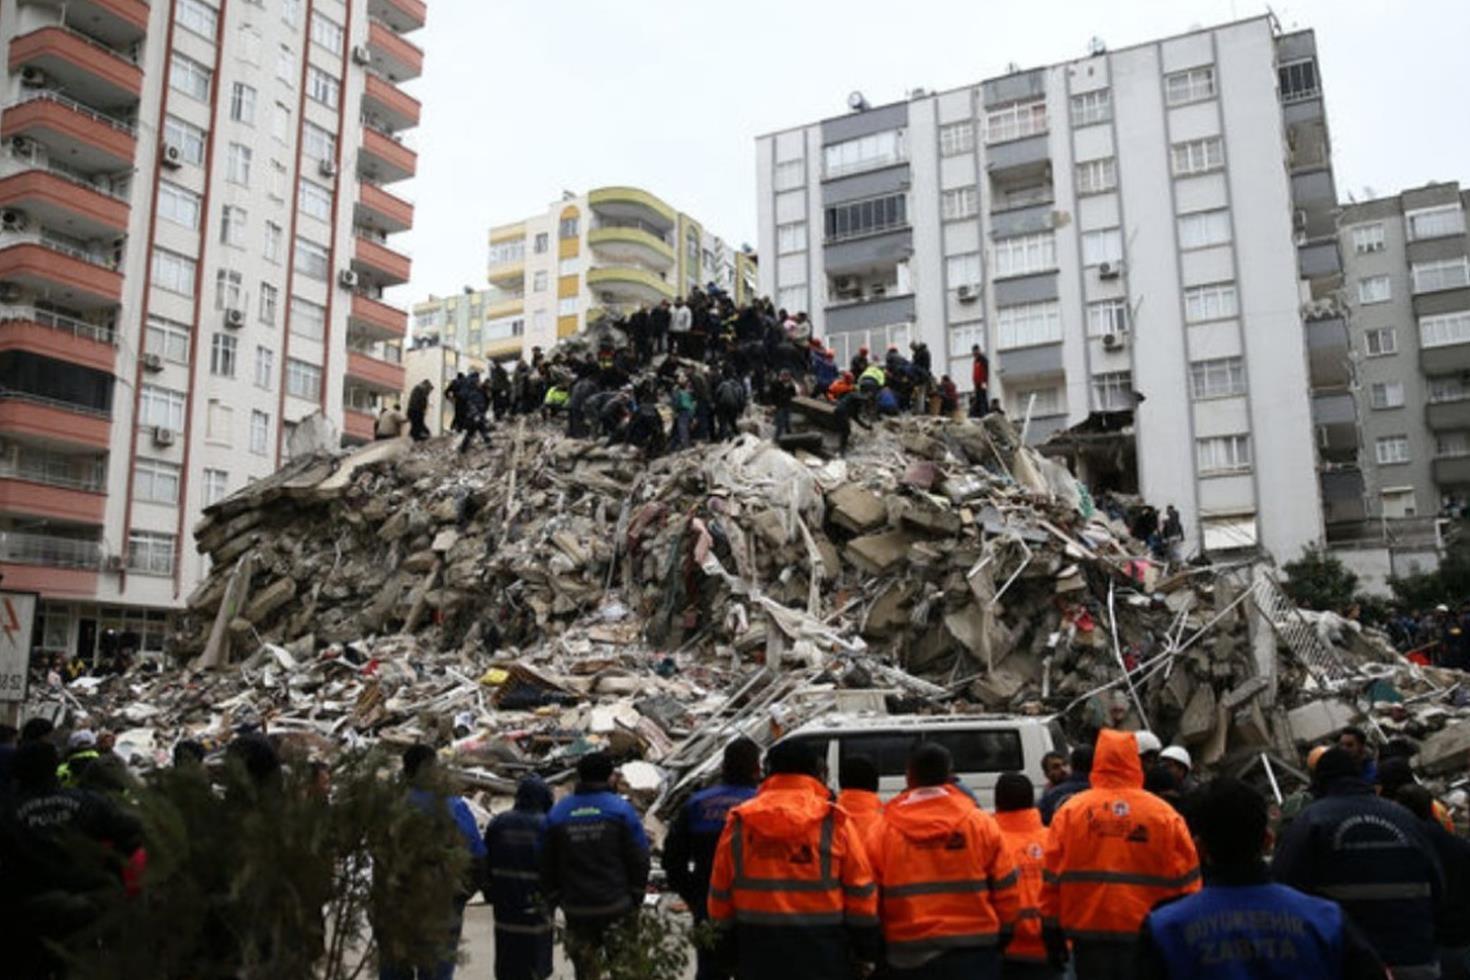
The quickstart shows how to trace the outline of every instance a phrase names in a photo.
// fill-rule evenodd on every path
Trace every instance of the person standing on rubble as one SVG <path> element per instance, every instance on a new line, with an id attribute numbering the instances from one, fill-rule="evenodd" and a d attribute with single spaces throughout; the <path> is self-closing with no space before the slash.
<path id="1" fill-rule="evenodd" d="M 541 884 L 548 906 L 561 908 L 567 923 L 567 952 L 574 965 L 577 980 L 597 980 L 599 955 L 607 943 L 610 931 L 640 911 L 650 872 L 649 844 L 639 816 L 629 802 L 611 790 L 613 763 L 605 753 L 597 752 L 584 755 L 577 763 L 578 782 L 573 792 L 552 807 L 544 827 L 541 855 Z"/>
<path id="2" fill-rule="evenodd" d="M 696 925 L 708 921 L 707 901 L 716 848 L 730 809 L 755 797 L 760 780 L 760 748 L 752 739 L 741 737 L 727 745 L 724 751 L 720 782 L 693 795 L 680 810 L 665 840 L 661 864 L 670 886 L 686 903 Z M 714 953 L 702 947 L 696 950 L 697 960 L 696 980 L 718 980 L 728 974 L 719 967 Z"/>
<path id="3" fill-rule="evenodd" d="M 475 436 L 479 435 L 486 446 L 491 445 L 489 411 L 489 399 L 480 380 L 479 373 L 472 371 L 463 390 L 463 398 L 465 405 L 465 433 L 459 448 L 461 454 L 467 452 Z"/>
<path id="4" fill-rule="evenodd" d="M 767 400 L 774 408 L 773 422 L 775 427 L 775 438 L 779 439 L 790 432 L 791 405 L 797 394 L 797 390 L 789 370 L 783 369 L 771 384 L 767 392 Z"/>
<path id="5" fill-rule="evenodd" d="M 786 741 L 773 746 L 765 759 L 768 775 L 755 798 L 732 809 L 717 846 L 708 897 L 708 913 L 720 936 L 719 949 L 733 961 L 736 980 L 773 980 L 790 976 L 811 980 L 856 980 L 854 961 L 873 962 L 878 954 L 877 891 L 865 847 L 848 815 L 830 800 L 815 753 L 806 742 Z"/>
<path id="6" fill-rule="evenodd" d="M 486 879 L 482 891 L 494 910 L 495 980 L 544 980 L 552 974 L 553 925 L 539 893 L 540 843 L 548 813 L 553 804 L 552 793 L 540 776 L 528 775 L 518 783 L 513 809 L 495 816 L 487 826 L 484 835 Z"/>
<path id="7" fill-rule="evenodd" d="M 429 438 L 431 433 L 425 422 L 430 395 L 433 389 L 433 383 L 426 378 L 411 390 L 407 410 L 407 415 L 410 426 L 410 436 L 416 442 Z M 461 422 L 461 415 L 463 400 L 463 386 L 455 392 L 455 418 L 457 423 Z"/>
<path id="8" fill-rule="evenodd" d="M 381 409 L 375 423 L 375 440 L 387 440 L 399 437 L 402 432 L 402 424 L 408 420 L 397 404 L 392 405 L 384 404 Z"/>
<path id="9" fill-rule="evenodd" d="M 1349 755 L 1359 768 L 1361 779 L 1371 786 L 1377 782 L 1377 764 L 1369 748 L 1367 734 L 1363 729 L 1351 725 L 1340 732 L 1337 741 L 1337 746 Z"/>
<path id="10" fill-rule="evenodd" d="M 693 314 L 683 296 L 676 298 L 671 315 L 668 331 L 668 341 L 670 354 L 677 357 L 688 357 L 688 340 L 693 324 Z"/>
<path id="11" fill-rule="evenodd" d="M 1139 927 L 1150 910 L 1160 901 L 1196 891 L 1201 887 L 1198 857 L 1186 822 L 1171 806 L 1143 789 L 1143 771 L 1135 734 L 1105 729 L 1098 734 L 1090 776 L 1091 788 L 1073 796 L 1053 817 L 1047 841 L 1042 899 L 1043 937 L 1052 966 L 1065 964 L 1070 939 L 1078 977 L 1090 980 L 1132 980 Z"/>
<path id="12" fill-rule="evenodd" d="M 972 388 L 971 417 L 980 417 L 985 414 L 989 403 L 988 386 L 989 382 L 989 360 L 977 344 L 972 346 Z"/>
<path id="13" fill-rule="evenodd" d="M 1034 787 L 1028 777 L 1020 773 L 1004 773 L 998 778 L 995 790 L 995 818 L 1000 828 L 1011 859 L 1017 870 L 1020 907 L 1012 941 L 1005 949 L 1001 974 L 1004 980 L 1058 980 L 1062 973 L 1050 965 L 1042 936 L 1040 903 L 1044 873 L 1047 832 L 1035 803 Z"/>

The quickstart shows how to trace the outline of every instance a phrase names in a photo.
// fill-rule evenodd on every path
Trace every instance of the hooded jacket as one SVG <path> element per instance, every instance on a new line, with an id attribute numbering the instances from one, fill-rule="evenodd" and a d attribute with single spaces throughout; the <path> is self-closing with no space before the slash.
<path id="1" fill-rule="evenodd" d="M 1044 871 L 1045 846 L 1048 833 L 1036 808 L 997 813 L 995 818 L 1003 836 L 1010 858 L 1017 870 L 1019 907 L 1013 940 L 1005 950 L 1006 959 L 1040 964 L 1046 960 L 1046 951 L 1042 939 L 1040 904 Z"/>
<path id="2" fill-rule="evenodd" d="M 552 792 L 541 779 L 533 776 L 523 779 L 517 787 L 514 808 L 495 816 L 486 827 L 484 838 L 486 853 L 486 882 L 483 889 L 486 898 L 494 908 L 497 928 L 515 926 L 517 931 L 533 931 L 550 933 L 551 923 L 545 914 L 539 886 L 540 839 L 545 826 L 546 815 L 553 805 Z"/>
<path id="3" fill-rule="evenodd" d="M 1104 729 L 1098 736 L 1089 789 L 1075 795 L 1053 817 L 1047 841 L 1041 905 L 1044 925 L 1058 927 L 1072 940 L 1133 942 L 1144 918 L 1158 901 L 1200 890 L 1200 871 L 1197 853 L 1183 818 L 1169 804 L 1143 789 L 1143 773 L 1134 734 Z"/>
<path id="4" fill-rule="evenodd" d="M 839 792 L 836 802 L 850 817 L 865 847 L 869 847 L 868 853 L 871 861 L 872 853 L 869 845 L 882 821 L 884 806 L 878 794 L 870 791 L 853 789 L 846 789 Z"/>
<path id="5" fill-rule="evenodd" d="M 549 903 L 560 905 L 569 920 L 613 918 L 638 908 L 646 888 L 650 869 L 648 841 L 638 814 L 624 798 L 612 792 L 606 784 L 579 784 L 573 793 L 557 803 L 549 813 L 543 834 L 541 861 L 541 882 Z"/>
<path id="6" fill-rule="evenodd" d="M 757 791 L 755 786 L 721 783 L 695 793 L 679 812 L 666 838 L 662 855 L 662 865 L 670 885 L 688 904 L 697 921 L 706 917 L 705 906 L 716 848 L 731 809 L 753 798 Z"/>

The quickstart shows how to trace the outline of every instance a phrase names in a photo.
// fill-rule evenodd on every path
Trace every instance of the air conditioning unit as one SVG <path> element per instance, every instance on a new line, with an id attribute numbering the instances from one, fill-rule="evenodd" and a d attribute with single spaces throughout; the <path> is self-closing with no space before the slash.
<path id="1" fill-rule="evenodd" d="M 369 65 L 372 60 L 371 50 L 366 45 L 357 45 L 352 48 L 352 59 L 354 63 L 363 66 Z"/>
<path id="2" fill-rule="evenodd" d="M 244 310 L 234 308 L 225 310 L 225 316 L 224 320 L 227 327 L 237 329 L 243 327 L 246 321 L 246 316 Z"/>
<path id="3" fill-rule="evenodd" d="M 168 447 L 174 445 L 176 438 L 176 434 L 174 430 L 161 426 L 157 426 L 153 432 L 153 441 L 155 446 L 162 447 Z"/>
<path id="4" fill-rule="evenodd" d="M 15 136 L 10 140 L 9 145 L 12 155 L 19 159 L 28 160 L 32 159 L 34 152 L 34 144 L 29 138 L 22 136 Z"/>
<path id="5" fill-rule="evenodd" d="M 339 274 L 339 283 L 343 288 L 352 289 L 356 288 L 359 284 L 360 278 L 357 272 L 351 269 L 343 269 Z"/>
<path id="6" fill-rule="evenodd" d="M 15 232 L 23 231 L 28 226 L 28 220 L 25 212 L 17 209 L 6 209 L 0 212 L 0 228 L 6 231 Z"/>
<path id="7" fill-rule="evenodd" d="M 330 178 L 337 176 L 337 167 L 335 161 L 328 159 L 322 159 L 319 163 L 319 175 Z"/>
<path id="8" fill-rule="evenodd" d="M 163 166 L 172 169 L 178 169 L 184 164 L 184 157 L 182 148 L 172 143 L 166 142 L 162 145 L 160 159 Z"/>
<path id="9" fill-rule="evenodd" d="M 105 571 L 112 572 L 120 572 L 124 570 L 126 566 L 126 560 L 124 555 L 118 554 L 111 554 L 106 556 L 103 563 Z"/>
<path id="10" fill-rule="evenodd" d="M 1102 337 L 1102 345 L 1105 350 L 1115 351 L 1124 349 L 1126 341 L 1123 334 L 1115 332 L 1109 332 Z"/>
<path id="11" fill-rule="evenodd" d="M 162 356 L 156 353 L 145 353 L 142 358 L 142 364 L 145 370 L 156 373 L 162 371 L 164 367 L 164 362 Z"/>
<path id="12" fill-rule="evenodd" d="M 1122 262 L 1104 262 L 1099 265 L 1098 270 L 1099 278 L 1105 280 L 1111 280 L 1120 278 L 1122 270 Z"/>
<path id="13" fill-rule="evenodd" d="M 957 297 L 961 303 L 974 303 L 978 298 L 978 294 L 975 288 L 969 284 L 961 284 L 957 290 Z"/>
<path id="14" fill-rule="evenodd" d="M 47 84 L 48 79 L 45 73 L 39 69 L 32 66 L 27 66 L 22 68 L 20 75 L 21 83 L 24 87 L 33 88 L 38 88 L 43 87 Z"/>

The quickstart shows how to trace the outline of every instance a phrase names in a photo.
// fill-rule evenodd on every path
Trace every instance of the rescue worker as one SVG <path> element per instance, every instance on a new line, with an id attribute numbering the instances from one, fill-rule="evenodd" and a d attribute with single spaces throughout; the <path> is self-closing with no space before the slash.
<path id="1" fill-rule="evenodd" d="M 88 766 L 98 759 L 100 754 L 97 748 L 97 739 L 95 733 L 88 729 L 81 729 L 72 732 L 67 739 L 67 758 L 57 769 L 57 778 L 63 788 L 77 788 Z"/>
<path id="2" fill-rule="evenodd" d="M 1017 871 L 1019 907 L 1013 938 L 1005 950 L 1001 975 L 1007 980 L 1056 980 L 1062 974 L 1049 964 L 1042 936 L 1040 905 L 1047 831 L 1036 808 L 1034 787 L 1028 777 L 1020 773 L 1005 773 L 1000 776 L 995 787 L 995 818 L 1004 838 L 1009 856 Z"/>
<path id="3" fill-rule="evenodd" d="M 858 389 L 870 397 L 876 397 L 877 393 L 887 385 L 887 373 L 879 363 L 875 362 L 866 367 L 858 376 Z"/>
<path id="4" fill-rule="evenodd" d="M 486 878 L 483 891 L 494 912 L 495 980 L 544 980 L 552 974 L 553 921 L 547 916 L 539 891 L 539 844 L 553 800 L 551 791 L 537 775 L 523 777 L 517 787 L 513 809 L 493 817 L 483 835 L 486 852 Z"/>
<path id="5" fill-rule="evenodd" d="M 993 980 L 1000 977 L 1001 951 L 1005 948 L 1019 912 L 1017 873 L 998 824 L 951 782 L 952 760 L 947 749 L 935 742 L 921 742 L 910 755 L 907 771 L 908 789 L 888 804 L 870 847 L 885 945 L 888 978 L 926 977 L 941 980 Z"/>
<path id="6" fill-rule="evenodd" d="M 1070 798 L 1053 816 L 1047 841 L 1042 901 L 1044 942 L 1052 965 L 1059 968 L 1068 957 L 1067 940 L 1071 940 L 1077 975 L 1092 980 L 1128 980 L 1133 977 L 1138 930 L 1149 910 L 1161 900 L 1198 891 L 1201 882 L 1197 854 L 1185 821 L 1171 806 L 1143 789 L 1143 772 L 1135 734 L 1105 728 L 1098 734 L 1090 775 L 1091 787 Z"/>
<path id="7" fill-rule="evenodd" d="M 798 393 L 790 371 L 782 369 L 776 380 L 771 383 L 766 394 L 767 399 L 774 408 L 773 422 L 775 438 L 779 438 L 790 432 L 791 405 Z"/>
<path id="8" fill-rule="evenodd" d="M 854 391 L 856 386 L 853 375 L 850 371 L 845 371 L 827 387 L 826 397 L 829 401 L 836 402 Z"/>
<path id="9" fill-rule="evenodd" d="M 1436 942 L 1439 948 L 1441 980 L 1470 980 L 1470 841 L 1443 826 L 1434 812 L 1436 803 L 1428 789 L 1411 781 L 1397 788 L 1392 798 L 1416 816 L 1435 849 L 1445 875 L 1445 892 L 1436 916 Z"/>
<path id="10" fill-rule="evenodd" d="M 578 782 L 572 793 L 557 803 L 548 814 L 543 837 L 541 864 L 542 889 L 549 907 L 561 906 L 567 922 L 567 950 L 578 980 L 591 980 L 598 976 L 597 957 L 611 929 L 639 911 L 647 885 L 650 867 L 648 841 L 639 816 L 627 800 L 611 791 L 612 761 L 605 753 L 585 754 L 577 763 Z"/>
<path id="11" fill-rule="evenodd" d="M 760 748 L 754 741 L 741 736 L 724 749 L 720 782 L 693 795 L 679 811 L 665 841 L 661 863 L 670 886 L 686 903 L 696 924 L 708 921 L 707 898 L 716 848 L 731 808 L 754 798 L 760 781 Z M 697 948 L 697 980 L 713 980 L 724 975 L 710 950 Z"/>
<path id="12" fill-rule="evenodd" d="M 1240 980 L 1244 978 L 1320 978 L 1324 980 L 1382 980 L 1386 973 L 1371 949 L 1336 904 L 1270 881 L 1262 856 L 1272 846 L 1267 801 L 1251 787 L 1232 779 L 1220 778 L 1204 789 L 1193 820 L 1205 873 L 1203 891 L 1160 905 L 1146 917 L 1140 932 L 1138 971 L 1140 980 Z"/>
<path id="13" fill-rule="evenodd" d="M 869 349 L 865 346 L 859 348 L 858 352 L 852 357 L 849 367 L 849 372 L 855 379 L 860 377 L 868 367 L 870 363 L 869 356 Z"/>
<path id="14" fill-rule="evenodd" d="M 877 953 L 877 894 L 865 848 L 849 815 L 830 801 L 827 787 L 819 780 L 820 764 L 809 744 L 789 740 L 777 744 L 767 753 L 767 776 L 755 798 L 732 809 L 716 850 L 708 899 L 708 914 L 720 933 L 724 954 L 733 961 L 736 980 L 771 980 L 792 976 L 808 980 L 856 980 L 855 960 L 873 962 Z"/>
<path id="15" fill-rule="evenodd" d="M 876 764 L 866 756 L 851 756 L 841 760 L 838 773 L 839 789 L 837 803 L 852 819 L 866 847 L 871 843 L 874 830 L 882 822 L 883 804 L 878 794 L 879 774 Z"/>
<path id="16" fill-rule="evenodd" d="M 1337 901 L 1396 977 L 1438 977 L 1438 958 L 1435 937 L 1435 916 L 1444 888 L 1442 868 L 1428 836 L 1410 811 L 1377 796 L 1362 776 L 1362 763 L 1342 748 L 1332 748 L 1322 755 L 1313 774 L 1316 800 L 1303 809 L 1287 829 L 1274 854 L 1272 868 L 1275 880 L 1309 893 Z"/>
<path id="17" fill-rule="evenodd" d="M 1192 767 L 1192 759 L 1187 749 L 1181 746 L 1172 745 L 1165 748 L 1160 752 L 1158 766 L 1168 771 L 1174 778 L 1182 794 L 1190 794 L 1198 788 L 1191 775 Z"/>
<path id="18" fill-rule="evenodd" d="M 989 384 L 989 360 L 978 344 L 972 346 L 972 388 L 971 417 L 978 417 L 983 416 L 989 400 L 988 388 Z"/>
<path id="19" fill-rule="evenodd" d="M 381 409 L 375 423 L 375 440 L 385 440 L 399 437 L 402 431 L 402 427 L 407 418 L 397 404 L 390 406 L 385 404 Z"/>
<path id="20" fill-rule="evenodd" d="M 431 433 L 425 422 L 429 399 L 434 386 L 432 382 L 425 379 L 411 390 L 408 403 L 407 415 L 410 426 L 410 436 L 415 441 L 421 441 L 430 437 Z M 464 400 L 461 390 L 455 389 L 455 420 L 462 423 L 462 408 Z"/>

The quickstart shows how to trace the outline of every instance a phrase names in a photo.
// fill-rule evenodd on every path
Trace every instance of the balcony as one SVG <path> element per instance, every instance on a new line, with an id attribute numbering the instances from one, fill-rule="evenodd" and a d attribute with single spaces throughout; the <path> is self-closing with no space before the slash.
<path id="1" fill-rule="evenodd" d="M 1433 479 L 1439 487 L 1453 486 L 1470 484 L 1470 456 L 1458 456 L 1454 457 L 1438 457 L 1433 462 Z"/>
<path id="2" fill-rule="evenodd" d="M 377 392 L 398 394 L 403 391 L 404 369 L 401 364 L 387 361 L 357 350 L 348 350 L 346 378 L 350 381 Z"/>
<path id="3" fill-rule="evenodd" d="M 1339 316 L 1306 321 L 1305 327 L 1309 359 L 1310 381 L 1314 388 L 1347 386 L 1351 379 L 1351 350 L 1345 321 Z"/>
<path id="4" fill-rule="evenodd" d="M 62 362 L 77 364 L 108 374 L 114 370 L 117 340 L 115 333 L 110 329 L 41 309 L 11 306 L 0 308 L 0 351 L 23 350 Z"/>
<path id="5" fill-rule="evenodd" d="M 0 179 L 0 208 L 22 211 L 28 222 L 52 228 L 74 238 L 89 239 L 117 236 L 126 233 L 130 208 L 128 202 L 68 176 L 45 170 L 27 170 Z"/>
<path id="6" fill-rule="evenodd" d="M 65 97 L 47 92 L 33 92 L 5 109 L 0 124 L 0 134 L 8 140 L 20 135 L 44 144 L 51 159 L 76 170 L 94 172 L 123 170 L 132 166 L 136 148 L 136 131 L 131 123 L 97 111 Z"/>
<path id="7" fill-rule="evenodd" d="M 58 486 L 10 477 L 0 468 L 0 513 L 19 514 L 70 523 L 102 525 L 107 497 L 100 487 L 90 490 Z"/>
<path id="8" fill-rule="evenodd" d="M 349 320 L 349 326 L 376 341 L 404 338 L 407 331 L 407 313 L 371 297 L 355 293 L 352 298 Z"/>
<path id="9" fill-rule="evenodd" d="M 589 205 L 595 213 L 605 218 L 618 219 L 633 219 L 643 222 L 662 233 L 672 230 L 677 222 L 677 212 L 670 206 L 655 196 L 638 188 L 621 186 L 592 189 L 588 195 Z"/>
<path id="10" fill-rule="evenodd" d="M 88 35 L 121 50 L 145 37 L 148 29 L 150 8 L 147 0 L 67 0 L 66 17 L 68 24 L 81 29 Z"/>
<path id="11" fill-rule="evenodd" d="M 359 181 L 359 196 L 355 212 L 355 218 L 358 224 L 372 227 L 385 233 L 394 233 L 408 230 L 412 227 L 414 216 L 414 206 L 408 202 L 367 181 Z"/>
<path id="12" fill-rule="evenodd" d="M 0 281 L 16 284 L 40 297 L 50 299 L 70 308 L 87 309 L 118 305 L 121 300 L 123 278 L 112 262 L 101 260 L 83 250 L 35 236 L 12 236 L 0 243 Z"/>
<path id="13" fill-rule="evenodd" d="M 1431 376 L 1441 376 L 1470 372 L 1470 342 L 1420 348 L 1420 367 L 1425 374 Z"/>
<path id="14" fill-rule="evenodd" d="M 662 269 L 671 268 L 675 262 L 675 254 L 673 248 L 655 226 L 631 219 L 612 219 L 612 223 L 600 223 L 589 231 L 588 243 L 606 258 L 619 262 L 626 261 L 646 263 Z"/>
<path id="15" fill-rule="evenodd" d="M 363 101 L 363 111 L 381 122 L 384 128 L 394 132 L 418 126 L 421 115 L 421 103 L 388 80 L 370 71 L 366 74 Z"/>
<path id="16" fill-rule="evenodd" d="M 360 235 L 356 238 L 352 265 L 354 269 L 386 287 L 405 284 L 410 280 L 412 259 L 389 248 L 384 244 L 371 238 Z"/>
<path id="17" fill-rule="evenodd" d="M 103 451 L 108 450 L 111 425 L 110 413 L 69 402 L 26 393 L 11 389 L 0 388 L 0 434 L 45 444 Z"/>
<path id="18" fill-rule="evenodd" d="M 0 562 L 36 565 L 58 568 L 85 569 L 95 570 L 100 567 L 102 556 L 101 542 L 93 540 L 10 530 L 0 531 Z"/>
<path id="19" fill-rule="evenodd" d="M 369 25 L 368 45 L 372 53 L 372 68 L 396 82 L 418 78 L 422 73 L 424 52 L 382 21 L 374 20 Z"/>
<path id="20" fill-rule="evenodd" d="M 1470 429 L 1470 399 L 1462 399 L 1453 401 L 1431 402 L 1426 407 L 1426 423 L 1429 428 L 1436 431 Z"/>
<path id="21" fill-rule="evenodd" d="M 524 296 L 516 296 L 497 303 L 489 304 L 485 307 L 484 315 L 486 320 L 493 320 L 508 316 L 521 315 L 524 311 Z"/>
<path id="22" fill-rule="evenodd" d="M 344 406 L 343 441 L 345 445 L 354 445 L 373 441 L 375 437 L 375 416 L 370 412 Z"/>
<path id="23" fill-rule="evenodd" d="M 501 288 L 514 288 L 518 289 L 523 286 L 525 271 L 525 262 L 523 258 L 490 266 L 487 272 L 487 278 L 490 283 Z"/>
<path id="24" fill-rule="evenodd" d="M 370 18 L 381 21 L 396 31 L 403 33 L 419 30 L 426 24 L 426 5 L 424 0 L 369 0 L 368 9 Z"/>
<path id="25" fill-rule="evenodd" d="M 655 303 L 665 299 L 673 299 L 676 294 L 674 286 L 667 282 L 651 271 L 633 266 L 609 266 L 590 269 L 587 274 L 587 284 L 596 294 L 611 293 L 614 298 L 613 302 L 644 302 Z"/>
<path id="26" fill-rule="evenodd" d="M 408 179 L 416 175 L 417 155 L 414 151 L 380 130 L 364 124 L 363 140 L 359 158 L 359 173 L 371 183 L 384 184 Z"/>
<path id="27" fill-rule="evenodd" d="M 985 153 L 985 166 L 994 181 L 1014 183 L 1027 183 L 1044 175 L 1050 170 L 1049 135 L 1041 134 L 987 146 Z"/>
<path id="28" fill-rule="evenodd" d="M 82 34 L 63 27 L 42 27 L 16 38 L 10 44 L 9 70 L 14 73 L 27 68 L 43 72 L 43 81 L 36 87 L 57 87 L 85 103 L 104 108 L 120 108 L 135 105 L 141 96 L 143 73 L 141 68 L 123 55 Z"/>

